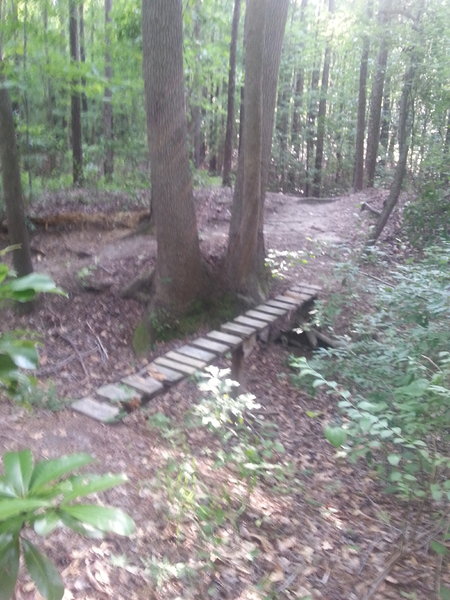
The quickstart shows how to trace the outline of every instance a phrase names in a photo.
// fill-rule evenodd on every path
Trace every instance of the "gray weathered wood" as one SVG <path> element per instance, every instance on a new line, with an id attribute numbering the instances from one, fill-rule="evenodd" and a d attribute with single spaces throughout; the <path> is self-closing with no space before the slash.
<path id="1" fill-rule="evenodd" d="M 286 304 L 290 307 L 297 307 L 302 303 L 300 300 L 300 302 L 289 296 L 283 295 L 279 295 L 274 298 L 275 301 L 281 302 Z"/>
<path id="2" fill-rule="evenodd" d="M 121 383 L 117 384 L 107 384 L 102 386 L 96 390 L 97 395 L 107 399 L 111 402 L 118 404 L 125 403 L 140 397 L 142 396 L 142 393 L 138 393 L 135 389 Z"/>
<path id="3" fill-rule="evenodd" d="M 285 292 L 285 296 L 287 296 L 291 298 L 296 301 L 299 305 L 313 298 L 314 298 L 315 294 L 310 291 L 308 292 L 296 292 L 292 290 L 288 290 Z"/>
<path id="4" fill-rule="evenodd" d="M 184 374 L 173 370 L 161 365 L 158 365 L 153 362 L 147 366 L 139 373 L 144 374 L 148 374 L 154 378 L 160 381 L 166 385 L 172 384 L 177 382 L 184 378 Z"/>
<path id="5" fill-rule="evenodd" d="M 257 332 L 258 327 L 251 327 L 232 322 L 228 322 L 221 326 L 221 330 L 234 334 L 241 336 L 243 338 L 247 337 L 253 333 Z"/>
<path id="6" fill-rule="evenodd" d="M 196 368 L 185 364 L 180 363 L 162 356 L 158 358 L 154 361 L 157 365 L 161 365 L 173 370 L 178 371 L 187 375 L 190 375 L 196 372 L 198 370 Z"/>
<path id="7" fill-rule="evenodd" d="M 185 345 L 175 350 L 178 351 L 177 352 L 203 361 L 207 363 L 211 362 L 217 357 L 214 353 L 199 349 L 189 345 Z"/>
<path id="8" fill-rule="evenodd" d="M 240 345 L 242 343 L 242 339 L 238 336 L 227 333 L 220 331 L 213 330 L 207 333 L 207 337 L 219 342 L 227 345 L 231 347 L 235 347 Z"/>
<path id="9" fill-rule="evenodd" d="M 295 310 L 296 307 L 290 304 L 289 304 L 275 300 L 267 300 L 266 305 L 277 308 L 284 309 L 285 309 L 286 312 L 290 311 Z"/>
<path id="10" fill-rule="evenodd" d="M 283 309 L 277 307 L 269 306 L 266 304 L 261 304 L 257 306 L 253 309 L 255 310 L 273 315 L 281 316 L 285 315 L 288 311 L 288 307 L 283 307 Z"/>
<path id="11" fill-rule="evenodd" d="M 263 321 L 267 323 L 272 323 L 276 321 L 279 317 L 279 315 L 273 314 L 264 313 L 256 310 L 250 310 L 245 313 L 245 315 L 251 318 L 254 318 L 260 321 Z"/>
<path id="12" fill-rule="evenodd" d="M 166 357 L 177 362 L 200 369 L 201 369 L 208 365 L 205 361 L 199 360 L 177 352 L 175 351 L 171 351 L 163 355 Z"/>
<path id="13" fill-rule="evenodd" d="M 265 321 L 255 319 L 247 316 L 241 315 L 234 319 L 233 323 L 237 323 L 241 325 L 252 327 L 259 329 L 263 329 L 263 328 L 267 327 L 267 322 Z"/>
<path id="14" fill-rule="evenodd" d="M 161 382 L 156 380 L 152 377 L 142 377 L 136 374 L 137 375 L 130 375 L 122 379 L 123 383 L 143 393 L 147 398 L 152 397 L 158 393 L 163 390 L 163 386 Z"/>
<path id="15" fill-rule="evenodd" d="M 215 353 L 220 356 L 228 352 L 230 349 L 226 344 L 202 337 L 194 340 L 190 342 L 194 346 L 202 348 Z"/>
<path id="16" fill-rule="evenodd" d="M 116 420 L 120 413 L 120 408 L 104 402 L 100 402 L 90 397 L 86 397 L 72 403 L 71 406 L 74 410 L 98 421 L 107 423 Z"/>

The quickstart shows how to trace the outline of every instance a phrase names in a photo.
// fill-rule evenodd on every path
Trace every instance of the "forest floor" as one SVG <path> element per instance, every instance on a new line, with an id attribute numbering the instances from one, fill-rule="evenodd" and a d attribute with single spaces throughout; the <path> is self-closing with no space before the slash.
<path id="1" fill-rule="evenodd" d="M 187 416 L 203 396 L 194 381 L 184 381 L 115 425 L 102 425 L 64 407 L 66 399 L 81 398 L 102 384 L 115 381 L 183 341 L 160 343 L 143 359 L 136 357 L 131 348 L 132 333 L 144 310 L 138 302 L 119 296 L 124 286 L 155 260 L 155 240 L 147 234 L 134 234 L 127 226 L 125 212 L 136 215 L 134 226 L 145 208 L 146 197 L 131 200 L 122 196 L 78 191 L 50 196 L 32 208 L 41 217 L 70 213 L 70 224 L 36 229 L 32 241 L 36 270 L 50 274 L 70 297 L 46 296 L 31 316 L 5 312 L 8 328 L 32 329 L 42 338 L 38 393 L 30 407 L 5 400 L 0 403 L 0 452 L 30 447 L 38 457 L 52 457 L 71 452 L 89 451 L 96 459 L 96 472 L 126 472 L 130 482 L 103 495 L 101 500 L 124 509 L 136 520 L 137 532 L 129 538 L 110 536 L 95 542 L 64 531 L 50 535 L 43 546 L 62 572 L 67 589 L 64 600 L 118 599 L 136 600 L 215 599 L 252 600 L 280 599 L 381 600 L 405 598 L 423 600 L 434 598 L 435 566 L 425 543 L 400 553 L 400 544 L 413 530 L 428 533 L 426 509 L 400 503 L 382 493 L 373 475 L 362 464 L 352 465 L 337 456 L 322 434 L 323 425 L 334 418 L 335 408 L 324 393 L 313 398 L 293 384 L 288 359 L 293 350 L 280 344 L 259 345 L 248 360 L 247 387 L 259 404 L 258 414 L 266 425 L 257 433 L 263 458 L 256 473 L 240 473 L 235 464 L 214 465 L 220 449 L 218 439 L 203 428 L 189 426 Z M 339 291 L 331 274 L 337 264 L 345 264 L 361 247 L 372 217 L 359 209 L 364 201 L 380 209 L 385 193 L 377 190 L 326 201 L 310 201 L 282 194 L 268 194 L 265 231 L 268 254 L 278 278 L 273 280 L 275 292 L 302 281 L 322 285 L 324 296 Z M 203 251 L 210 261 L 217 261 L 225 249 L 232 194 L 216 187 L 197 191 L 196 202 Z M 23 578 L 16 600 L 39 598 L 31 582 Z M 395 254 L 396 219 L 382 242 Z M 102 219 L 81 218 L 102 212 Z"/>

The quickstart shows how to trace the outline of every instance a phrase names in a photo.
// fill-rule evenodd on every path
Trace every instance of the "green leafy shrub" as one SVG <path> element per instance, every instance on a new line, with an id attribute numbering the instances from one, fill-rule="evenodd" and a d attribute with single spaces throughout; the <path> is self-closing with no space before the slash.
<path id="1" fill-rule="evenodd" d="M 406 234 L 411 242 L 418 247 L 423 247 L 432 243 L 437 243 L 439 239 L 450 240 L 450 191 L 444 188 L 435 182 L 431 181 L 425 185 L 420 195 L 415 199 L 406 205 L 404 212 L 404 221 Z"/>
<path id="2" fill-rule="evenodd" d="M 392 286 L 371 286 L 373 305 L 370 314 L 361 315 L 353 324 L 354 341 L 339 349 L 322 351 L 309 361 L 302 358 L 292 359 L 291 364 L 298 372 L 297 382 L 308 380 L 312 385 L 312 389 L 325 386 L 331 396 L 337 400 L 342 416 L 342 424 L 328 427 L 325 433 L 330 442 L 337 447 L 341 446 L 354 459 L 362 456 L 376 469 L 387 485 L 387 489 L 404 497 L 432 498 L 436 501 L 450 499 L 450 482 L 446 475 L 450 464 L 448 457 L 448 428 L 450 421 L 450 354 L 448 350 L 448 333 L 450 329 L 450 305 L 449 288 L 450 243 L 426 251 L 424 259 L 417 263 L 401 266 L 387 275 L 392 279 Z"/>
<path id="3" fill-rule="evenodd" d="M 89 537 L 101 537 L 106 531 L 127 536 L 135 529 L 132 519 L 122 511 L 112 507 L 76 503 L 79 498 L 111 488 L 126 481 L 126 476 L 109 474 L 103 475 L 90 474 L 80 475 L 69 475 L 75 470 L 92 462 L 93 458 L 87 454 L 80 453 L 34 463 L 30 449 L 19 452 L 6 453 L 3 457 L 4 475 L 0 477 L 0 600 L 9 600 L 14 593 L 19 572 L 21 556 L 31 577 L 40 593 L 49 600 L 60 600 L 65 592 L 63 582 L 53 563 L 27 538 L 26 533 L 32 529 L 37 535 L 46 536 L 59 527 L 64 526 Z"/>
<path id="4" fill-rule="evenodd" d="M 36 369 L 38 362 L 37 341 L 24 338 L 24 332 L 12 331 L 10 332 L 0 332 L 0 390 L 5 388 L 8 393 L 16 393 L 19 387 L 29 388 L 33 381 L 19 370 L 22 369 Z M 14 272 L 5 264 L 0 262 L 0 306 L 7 301 L 12 301 L 23 303 L 33 301 L 40 292 L 64 294 L 62 290 L 56 286 L 52 279 L 42 274 L 34 273 L 17 279 Z M 0 251 L 0 256 L 16 248 L 12 246 Z"/>

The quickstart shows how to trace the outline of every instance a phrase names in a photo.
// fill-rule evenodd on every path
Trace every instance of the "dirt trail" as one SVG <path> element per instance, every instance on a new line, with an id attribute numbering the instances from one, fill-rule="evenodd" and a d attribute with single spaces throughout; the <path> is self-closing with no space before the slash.
<path id="1" fill-rule="evenodd" d="M 104 500 L 131 513 L 139 528 L 131 539 L 109 536 L 104 541 L 91 541 L 62 531 L 45 538 L 45 549 L 62 572 L 67 589 L 64 600 L 149 600 L 206 599 L 248 600 L 310 598 L 314 600 L 360 600 L 388 563 L 401 533 L 402 516 L 378 490 L 371 475 L 360 466 L 338 461 L 322 434 L 323 425 L 337 417 L 327 395 L 311 398 L 293 385 L 287 365 L 289 350 L 277 344 L 258 345 L 248 364 L 248 390 L 256 396 L 262 417 L 274 425 L 285 452 L 271 451 L 273 460 L 287 463 L 286 480 L 281 486 L 270 476 L 259 481 L 235 510 L 232 519 L 210 500 L 227 484 L 230 503 L 243 485 L 237 471 L 222 473 L 210 463 L 218 439 L 205 436 L 205 431 L 187 428 L 177 449 L 176 429 L 184 427 L 186 411 L 200 399 L 196 384 L 186 380 L 114 426 L 103 425 L 67 409 L 55 413 L 45 409 L 60 404 L 62 397 L 81 397 L 100 385 L 137 370 L 140 362 L 130 349 L 131 333 L 143 310 L 136 301 L 122 299 L 118 293 L 121 286 L 154 260 L 156 243 L 147 236 L 128 236 L 129 230 L 101 231 L 87 230 L 39 232 L 33 238 L 38 270 L 50 272 L 69 293 L 69 298 L 45 297 L 31 318 L 8 313 L 2 322 L 11 327 L 33 329 L 42 335 L 40 380 L 55 382 L 56 392 L 44 390 L 33 411 L 8 401 L 0 401 L 0 453 L 29 446 L 38 457 L 52 457 L 72 452 L 88 452 L 96 457 L 95 472 L 126 471 L 130 483 L 103 496 Z M 332 262 L 345 259 L 349 249 L 360 243 L 371 220 L 358 209 L 365 195 L 344 196 L 331 202 L 306 202 L 292 196 L 269 193 L 266 210 L 266 246 L 279 275 L 277 290 L 298 279 L 326 285 Z M 434 584 L 432 558 L 425 548 L 420 557 L 402 557 L 373 600 L 428 599 Z M 203 251 L 219 256 L 225 247 L 231 200 L 229 191 L 214 189 L 197 193 L 197 206 Z M 206 476 L 211 496 L 199 500 L 197 517 L 189 505 L 178 522 L 169 516 L 181 497 L 170 485 L 183 485 L 181 492 L 196 495 L 198 482 Z M 212 509 L 215 526 L 210 536 L 198 535 L 201 515 L 206 515 Z M 17 589 L 16 600 L 35 600 L 37 593 L 27 580 Z M 149 426 L 148 415 L 172 420 L 166 435 Z M 178 470 L 187 459 L 198 468 L 192 490 L 185 474 Z M 108 283 L 101 291 L 87 291 L 85 283 L 90 278 Z M 382 194 L 374 192 L 369 200 L 375 205 L 382 201 Z M 170 344 L 155 347 L 154 354 L 165 352 Z M 168 459 L 173 461 L 172 471 L 168 471 Z"/>

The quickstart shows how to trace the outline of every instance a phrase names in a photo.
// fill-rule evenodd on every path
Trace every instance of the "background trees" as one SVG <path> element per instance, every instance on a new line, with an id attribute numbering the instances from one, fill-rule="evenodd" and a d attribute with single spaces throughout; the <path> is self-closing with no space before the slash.
<path id="1" fill-rule="evenodd" d="M 72 141 L 76 147 L 76 166 L 83 151 L 85 185 L 145 184 L 147 159 L 143 95 L 141 13 L 140 0 L 115 0 L 114 4 L 100 0 L 14 0 L 4 3 L 2 29 L 8 41 L 4 49 L 5 63 L 27 181 L 27 194 L 70 184 L 72 167 Z M 415 10 L 418 0 L 405 0 L 396 7 L 381 0 L 336 0 L 332 19 L 328 1 L 291 0 L 277 98 L 274 149 L 268 181 L 270 188 L 310 194 L 319 180 L 322 196 L 348 189 L 353 185 L 355 162 L 366 156 L 366 181 L 371 185 L 390 182 L 399 148 L 396 136 L 405 59 L 403 49 L 408 38 L 410 16 Z M 244 21 L 246 2 L 197 1 L 187 3 L 182 15 L 185 30 L 184 55 L 190 160 L 204 174 L 221 175 L 224 167 L 225 182 L 229 182 L 230 140 L 232 144 L 231 174 L 236 174 L 241 91 L 243 80 L 243 27 L 237 28 L 238 12 Z M 442 160 L 447 118 L 448 97 L 447 24 L 440 0 L 426 0 L 424 10 L 425 46 L 429 68 L 417 87 L 410 165 L 416 175 L 427 170 L 430 164 Z M 81 148 L 78 142 L 77 117 L 71 118 L 71 103 L 81 97 Z M 230 46 L 235 52 L 236 90 L 229 87 Z M 361 105 L 358 113 L 358 99 L 365 79 L 370 107 Z M 233 123 L 235 135 L 229 135 L 225 152 L 225 143 L 228 112 L 228 130 Z M 110 109 L 114 116 L 114 140 L 111 136 Z M 68 24 L 72 15 L 72 53 Z M 114 155 L 114 176 L 111 176 L 111 151 Z M 275 3 L 274 11 L 283 10 L 283 3 Z M 227 109 L 233 99 L 236 110 Z M 327 113 L 319 116 L 320 105 Z M 231 45 L 232 32 L 236 45 Z"/>

